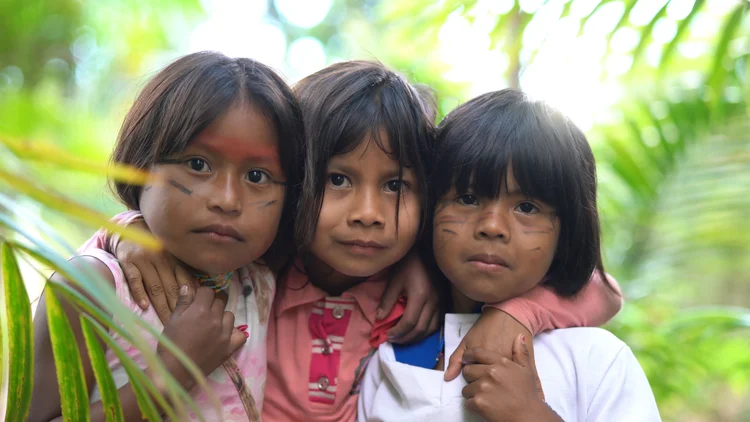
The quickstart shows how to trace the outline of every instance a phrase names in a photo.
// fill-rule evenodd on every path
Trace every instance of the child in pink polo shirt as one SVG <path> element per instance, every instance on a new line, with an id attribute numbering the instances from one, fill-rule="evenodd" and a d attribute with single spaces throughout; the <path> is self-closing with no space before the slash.
<path id="1" fill-rule="evenodd" d="M 427 100 L 402 77 L 378 63 L 354 61 L 334 64 L 300 81 L 294 89 L 304 115 L 306 138 L 304 181 L 296 221 L 297 255 L 280 274 L 268 331 L 268 375 L 262 416 L 264 421 L 350 421 L 355 420 L 360 379 L 373 352 L 385 339 L 381 332 L 404 310 L 397 305 L 387 318 L 378 319 L 377 310 L 390 274 L 399 271 L 401 262 L 412 270 L 422 266 L 415 254 L 405 261 L 421 233 L 426 214 L 427 169 L 432 152 L 434 111 Z M 601 279 L 594 277 L 582 296 L 590 298 L 583 307 L 577 301 L 558 299 L 553 292 L 537 289 L 529 293 L 531 299 L 521 298 L 498 306 L 512 311 L 515 317 L 534 332 L 551 328 L 604 323 L 618 311 L 621 303 L 617 293 L 609 291 Z M 486 338 L 512 339 L 527 329 L 505 313 L 493 309 L 487 311 L 484 325 L 477 323 L 475 336 L 481 342 Z M 433 313 L 422 315 L 435 326 L 440 322 Z M 501 325 L 505 327 L 501 336 L 497 333 Z"/>

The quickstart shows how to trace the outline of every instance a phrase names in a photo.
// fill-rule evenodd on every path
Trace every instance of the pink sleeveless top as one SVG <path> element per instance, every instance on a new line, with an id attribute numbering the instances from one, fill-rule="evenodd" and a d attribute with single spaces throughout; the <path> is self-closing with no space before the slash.
<path id="1" fill-rule="evenodd" d="M 257 408 L 255 413 L 259 414 L 262 408 L 264 389 L 266 381 L 266 337 L 269 314 L 275 291 L 275 279 L 269 268 L 260 263 L 256 262 L 236 271 L 228 291 L 228 300 L 226 310 L 234 313 L 236 326 L 247 325 L 248 340 L 233 356 L 242 377 Z M 224 367 L 219 367 L 207 377 L 209 386 L 222 404 L 222 415 L 216 415 L 215 409 L 203 391 L 197 388 L 192 393 L 206 420 L 223 420 L 227 422 L 249 421 L 248 417 L 235 385 Z M 112 273 L 118 298 L 134 313 L 142 318 L 157 330 L 163 330 L 163 325 L 152 305 L 145 312 L 134 302 L 122 270 L 116 258 L 102 249 L 86 247 L 79 251 L 79 255 L 94 257 L 106 265 Z M 118 388 L 126 384 L 128 380 L 125 370 L 112 350 L 107 348 L 106 357 Z M 138 350 L 115 332 L 110 331 L 111 336 L 138 365 L 142 370 L 147 366 Z M 91 402 L 100 401 L 100 394 L 96 386 L 91 394 Z M 156 349 L 157 341 L 143 330 L 142 334 L 147 338 L 151 346 Z M 198 420 L 198 416 L 190 411 L 188 420 Z"/>

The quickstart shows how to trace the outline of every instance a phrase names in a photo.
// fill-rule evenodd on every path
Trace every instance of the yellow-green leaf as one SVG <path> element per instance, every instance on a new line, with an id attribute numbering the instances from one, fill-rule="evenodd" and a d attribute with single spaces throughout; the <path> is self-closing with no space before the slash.
<path id="1" fill-rule="evenodd" d="M 146 183 L 148 178 L 148 173 L 144 171 L 128 166 L 119 164 L 104 164 L 88 160 L 75 156 L 52 144 L 40 142 L 18 140 L 7 136 L 0 136 L 0 143 L 5 144 L 18 158 L 42 162 L 46 165 L 56 165 L 68 169 L 98 175 L 106 176 L 114 180 L 135 185 L 142 185 Z"/>
<path id="2" fill-rule="evenodd" d="M 6 421 L 20 421 L 26 419 L 30 407 L 33 384 L 33 342 L 31 312 L 29 299 L 12 249 L 4 242 L 1 248 L 2 266 L 0 270 L 2 274 L 2 288 L 0 288 L 0 328 L 2 339 L 2 361 L 0 373 L 0 379 L 7 383 L 7 388 L 0 389 L 7 394 L 7 408 Z"/>
<path id="3" fill-rule="evenodd" d="M 157 393 L 156 389 L 141 370 L 113 339 L 108 336 L 106 332 L 99 324 L 92 320 L 89 320 L 92 328 L 96 330 L 120 361 L 128 376 L 129 383 L 134 392 L 143 417 L 151 421 L 158 421 L 162 420 L 150 394 L 145 390 L 150 389 L 152 392 Z M 162 406 L 170 420 L 179 420 L 161 394 L 154 394 L 153 396 Z M 87 316 L 84 318 L 91 318 Z"/>
<path id="4" fill-rule="evenodd" d="M 45 295 L 50 338 L 54 356 L 61 401 L 63 420 L 68 421 L 90 421 L 88 397 L 83 367 L 77 344 L 70 324 L 57 296 L 57 292 L 50 288 L 54 283 L 49 283 Z"/>
<path id="5" fill-rule="evenodd" d="M 103 350 L 100 344 L 88 318 L 83 316 L 80 318 L 81 326 L 92 367 L 100 394 L 104 413 L 107 421 L 114 422 L 123 422 L 124 418 L 118 393 L 114 380 Z"/>
<path id="6" fill-rule="evenodd" d="M 55 209 L 94 227 L 101 227 L 113 233 L 119 233 L 123 239 L 130 240 L 150 249 L 156 250 L 160 249 L 160 243 L 155 237 L 142 231 L 127 228 L 110 221 L 106 216 L 55 192 L 40 187 L 31 181 L 0 169 L 0 181 L 5 181 L 17 191 L 51 208 Z"/>

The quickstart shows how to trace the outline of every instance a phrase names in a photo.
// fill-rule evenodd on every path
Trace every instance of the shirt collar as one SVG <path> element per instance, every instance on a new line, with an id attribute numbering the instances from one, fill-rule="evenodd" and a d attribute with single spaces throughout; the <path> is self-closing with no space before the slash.
<path id="1" fill-rule="evenodd" d="M 289 309 L 307 304 L 330 297 L 326 292 L 308 282 L 308 276 L 301 271 L 302 263 L 297 258 L 280 281 L 275 303 L 275 313 L 277 317 Z M 341 298 L 353 298 L 360 308 L 364 316 L 370 324 L 374 325 L 378 306 L 387 286 L 387 271 L 382 271 L 343 293 Z"/>

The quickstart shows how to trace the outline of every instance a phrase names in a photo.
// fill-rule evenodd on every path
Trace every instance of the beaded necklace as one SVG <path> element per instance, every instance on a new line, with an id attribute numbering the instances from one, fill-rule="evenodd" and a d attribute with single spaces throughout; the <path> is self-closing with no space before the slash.
<path id="1" fill-rule="evenodd" d="M 194 276 L 201 285 L 207 287 L 212 288 L 216 294 L 217 293 L 226 289 L 229 287 L 234 271 L 230 271 L 226 273 L 221 275 L 212 276 L 204 274 L 195 274 Z"/>

